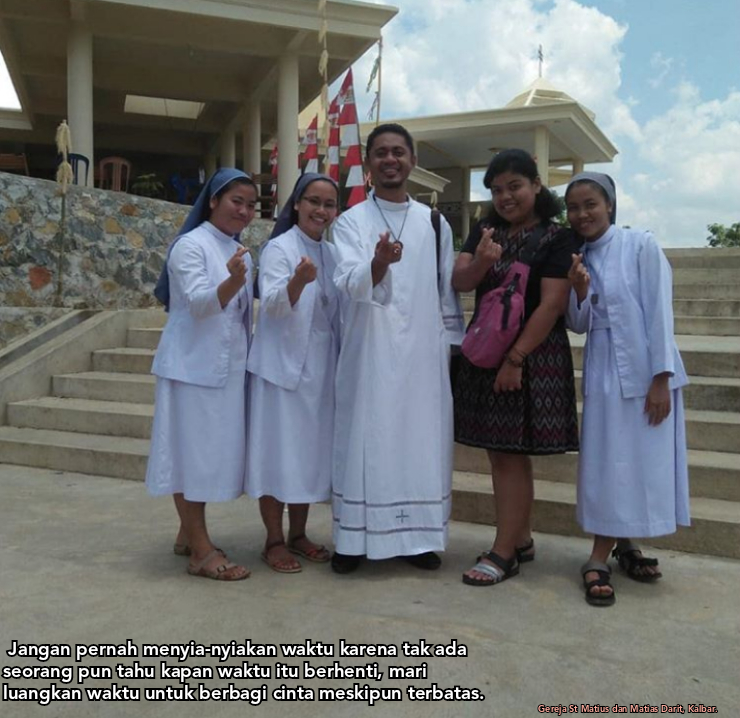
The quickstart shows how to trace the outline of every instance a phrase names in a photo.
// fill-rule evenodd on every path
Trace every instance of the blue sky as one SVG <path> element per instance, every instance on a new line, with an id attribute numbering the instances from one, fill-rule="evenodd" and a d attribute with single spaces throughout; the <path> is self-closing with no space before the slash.
<path id="1" fill-rule="evenodd" d="M 597 167 L 615 176 L 620 192 L 620 223 L 652 229 L 665 246 L 705 246 L 707 223 L 731 224 L 740 220 L 740 0 L 394 0 L 401 13 L 384 30 L 385 43 L 383 117 L 393 118 L 501 107 L 537 77 L 536 47 L 542 42 L 545 53 L 544 78 L 595 112 L 597 122 L 620 151 L 613 164 Z M 374 56 L 372 51 L 355 66 L 361 117 L 369 102 L 361 89 Z"/>
<path id="2" fill-rule="evenodd" d="M 620 194 L 620 223 L 652 229 L 664 246 L 705 246 L 707 225 L 714 222 L 730 225 L 740 219 L 740 0 L 385 0 L 401 10 L 385 29 L 382 118 L 397 118 L 502 107 L 537 77 L 537 45 L 545 46 L 544 78 L 595 112 L 598 124 L 620 151 L 614 163 L 600 168 L 615 176 Z M 364 90 L 376 50 L 371 50 L 354 66 L 360 117 L 365 117 L 372 98 Z M 0 105 L 7 105 L 7 100 L 0 71 Z"/>

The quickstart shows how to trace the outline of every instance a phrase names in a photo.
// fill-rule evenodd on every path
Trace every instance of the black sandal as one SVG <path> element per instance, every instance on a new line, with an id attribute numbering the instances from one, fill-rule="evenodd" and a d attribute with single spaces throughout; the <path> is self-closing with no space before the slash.
<path id="1" fill-rule="evenodd" d="M 620 540 L 612 552 L 612 557 L 616 559 L 620 568 L 623 570 L 628 577 L 636 581 L 646 583 L 654 582 L 661 578 L 662 574 L 659 570 L 653 573 L 645 572 L 644 569 L 648 567 L 658 568 L 658 559 L 643 556 L 638 546 L 628 540 Z"/>
<path id="2" fill-rule="evenodd" d="M 519 547 L 514 548 L 519 564 L 535 561 L 534 539 L 530 538 L 529 542 Z"/>
<path id="3" fill-rule="evenodd" d="M 611 575 L 611 569 L 607 564 L 592 560 L 590 560 L 582 566 L 581 571 L 585 593 L 585 600 L 590 605 L 600 607 L 605 607 L 614 605 L 616 598 L 615 593 L 610 581 Z M 595 595 L 590 592 L 595 587 L 606 587 L 612 588 L 612 593 L 608 595 Z M 591 581 L 586 581 L 586 574 L 590 572 L 594 572 L 598 574 L 599 578 Z"/>
<path id="4" fill-rule="evenodd" d="M 519 574 L 519 563 L 515 553 L 511 559 L 507 560 L 492 551 L 481 554 L 478 561 L 470 570 L 474 570 L 490 577 L 490 579 L 481 579 L 469 576 L 465 573 L 462 574 L 462 582 L 467 585 L 476 586 L 492 586 Z M 484 558 L 491 562 L 493 565 L 481 562 Z"/>

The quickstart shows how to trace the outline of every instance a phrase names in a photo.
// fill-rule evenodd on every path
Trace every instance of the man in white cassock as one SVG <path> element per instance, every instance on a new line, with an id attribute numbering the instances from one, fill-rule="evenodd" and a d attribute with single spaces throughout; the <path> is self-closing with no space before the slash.
<path id="1" fill-rule="evenodd" d="M 430 208 L 411 199 L 407 193 L 407 180 L 416 163 L 412 138 L 403 126 L 385 124 L 373 130 L 367 140 L 366 160 L 375 186 L 367 200 L 342 214 L 333 229 L 338 262 L 334 280 L 345 301 L 341 350 L 337 366 L 335 435 L 333 466 L 333 533 L 336 550 L 331 562 L 335 573 L 348 573 L 357 568 L 363 558 L 382 559 L 400 556 L 419 568 L 436 569 L 442 563 L 436 553 L 446 547 L 450 511 L 453 452 L 453 416 L 449 369 L 450 344 L 460 344 L 464 326 L 459 301 L 450 284 L 454 260 L 451 229 L 445 220 L 441 220 L 439 257 Z"/>

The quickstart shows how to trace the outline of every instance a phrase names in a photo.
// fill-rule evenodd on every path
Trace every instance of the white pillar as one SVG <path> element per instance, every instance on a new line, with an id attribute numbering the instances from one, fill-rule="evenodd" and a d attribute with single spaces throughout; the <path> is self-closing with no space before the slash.
<path id="1" fill-rule="evenodd" d="M 262 170 L 261 165 L 261 107 L 259 102 L 253 101 L 248 105 L 247 118 L 243 127 L 243 166 L 245 171 L 252 174 L 260 174 Z"/>
<path id="2" fill-rule="evenodd" d="M 535 127 L 535 153 L 539 175 L 543 185 L 548 186 L 549 182 L 550 141 L 548 129 L 542 126 Z"/>
<path id="3" fill-rule="evenodd" d="M 236 165 L 236 145 L 235 130 L 227 129 L 222 132 L 220 140 L 220 166 L 225 167 L 234 168 Z"/>
<path id="4" fill-rule="evenodd" d="M 470 166 L 462 166 L 462 196 L 461 229 L 462 241 L 465 242 L 470 230 Z"/>
<path id="5" fill-rule="evenodd" d="M 577 158 L 573 160 L 573 174 L 574 176 L 584 171 L 584 162 L 581 158 Z"/>
<path id="6" fill-rule="evenodd" d="M 299 152 L 298 129 L 299 101 L 299 75 L 297 54 L 287 54 L 280 57 L 279 64 L 278 100 L 278 203 L 281 208 L 288 199 L 299 176 L 298 159 Z"/>
<path id="7" fill-rule="evenodd" d="M 94 186 L 94 170 L 95 164 L 93 138 L 93 49 L 92 32 L 79 22 L 71 22 L 67 46 L 67 118 L 71 134 L 73 152 L 84 155 L 90 162 L 87 185 Z"/>
<path id="8" fill-rule="evenodd" d="M 212 153 L 208 153 L 204 158 L 204 168 L 206 177 L 206 181 L 214 174 L 217 168 L 217 163 L 216 156 Z"/>

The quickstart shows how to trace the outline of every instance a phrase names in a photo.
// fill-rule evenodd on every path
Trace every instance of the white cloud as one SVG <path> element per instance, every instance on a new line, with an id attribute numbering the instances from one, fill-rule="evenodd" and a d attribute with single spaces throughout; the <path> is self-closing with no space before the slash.
<path id="1" fill-rule="evenodd" d="M 383 94 L 382 116 L 388 118 L 460 112 L 501 107 L 518 94 L 536 78 L 538 73 L 537 49 L 541 43 L 545 54 L 544 75 L 552 84 L 568 93 L 594 112 L 609 136 L 639 138 L 639 129 L 631 114 L 632 99 L 624 100 L 618 96 L 621 80 L 621 53 L 619 46 L 628 28 L 598 10 L 571 0 L 556 0 L 552 5 L 535 0 L 397 0 L 401 11 L 384 31 Z M 371 51 L 356 67 L 358 87 L 367 79 L 375 52 Z M 359 92 L 360 115 L 365 115 L 373 96 Z"/>
<path id="2" fill-rule="evenodd" d="M 691 84 L 683 83 L 677 88 L 675 104 L 664 113 L 649 120 L 644 126 L 644 141 L 636 148 L 644 169 L 627 180 L 628 186 L 639 190 L 642 208 L 635 208 L 634 223 L 643 226 L 648 224 L 666 245 L 705 246 L 706 225 L 716 222 L 728 225 L 740 220 L 740 175 L 737 170 L 740 165 L 740 92 L 730 91 L 724 100 L 702 101 L 698 89 Z"/>
<path id="3" fill-rule="evenodd" d="M 657 73 L 654 77 L 648 80 L 648 84 L 653 88 L 657 88 L 661 85 L 673 66 L 673 58 L 667 58 L 660 52 L 656 52 L 651 56 L 650 65 Z"/>
<path id="4" fill-rule="evenodd" d="M 703 100 L 698 88 L 688 83 L 678 84 L 671 107 L 640 124 L 632 114 L 639 101 L 622 87 L 623 41 L 630 28 L 596 8 L 568 0 L 394 0 L 401 12 L 384 31 L 383 118 L 449 113 L 503 106 L 535 79 L 538 69 L 537 48 L 542 43 L 545 55 L 544 76 L 550 82 L 596 113 L 597 124 L 621 150 L 614 163 L 601 168 L 618 180 L 620 223 L 652 229 L 665 245 L 705 246 L 706 225 L 716 221 L 726 225 L 740 220 L 740 92 L 730 91 L 724 99 Z M 664 87 L 680 62 L 655 51 L 650 64 L 654 75 L 646 81 L 653 88 Z M 357 65 L 357 86 L 363 88 L 376 52 L 372 52 Z M 373 96 L 360 91 L 358 99 L 365 115 Z"/>

